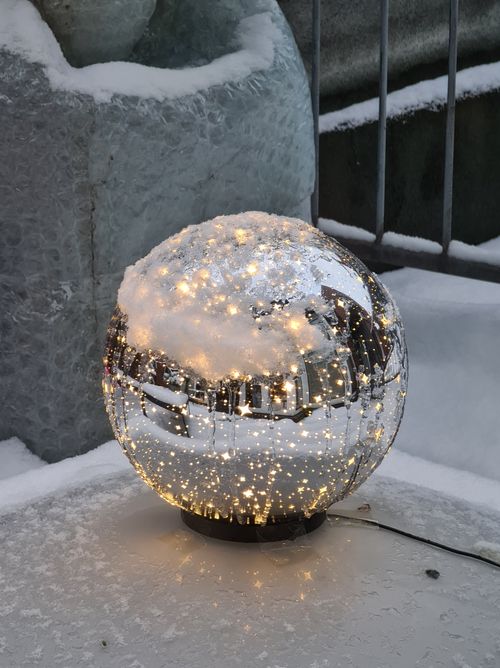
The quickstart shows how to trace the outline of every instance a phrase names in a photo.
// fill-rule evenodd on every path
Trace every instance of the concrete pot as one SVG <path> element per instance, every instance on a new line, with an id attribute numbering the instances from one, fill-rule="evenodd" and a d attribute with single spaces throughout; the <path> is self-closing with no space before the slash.
<path id="1" fill-rule="evenodd" d="M 153 68 L 135 63 L 106 63 L 75 69 L 62 58 L 58 44 L 28 0 L 4 0 L 0 7 L 0 26 L 9 25 L 8 31 L 0 32 L 0 102 L 2 118 L 0 178 L 4 186 L 0 223 L 3 242 L 0 252 L 1 370 L 0 398 L 3 408 L 0 438 L 16 435 L 49 462 L 90 449 L 110 437 L 100 390 L 101 360 L 104 336 L 124 269 L 165 238 L 185 226 L 220 214 L 255 209 L 308 218 L 313 179 L 313 137 L 309 90 L 302 62 L 287 24 L 274 0 L 249 0 L 237 3 L 231 16 L 232 34 L 222 58 L 178 72 Z M 184 1 L 177 27 L 185 34 L 197 28 L 189 25 L 189 7 L 199 0 Z M 203 63 L 206 59 L 200 44 L 198 53 L 186 54 L 186 60 Z M 216 21 L 218 3 L 212 2 L 210 21 Z M 174 33 L 159 42 L 177 41 Z M 153 56 L 156 46 L 142 47 Z M 225 17 L 229 4 L 221 3 Z"/>

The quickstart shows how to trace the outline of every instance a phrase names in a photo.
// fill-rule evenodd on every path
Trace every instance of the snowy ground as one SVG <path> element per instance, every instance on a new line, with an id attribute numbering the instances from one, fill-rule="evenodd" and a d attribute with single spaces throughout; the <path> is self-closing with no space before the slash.
<path id="1" fill-rule="evenodd" d="M 109 444 L 97 453 L 70 461 L 75 475 L 80 468 L 81 484 L 67 486 L 68 463 L 51 465 L 36 473 L 48 483 L 50 469 L 61 469 L 63 484 L 58 491 L 9 511 L 6 503 L 0 523 L 0 539 L 4 547 L 0 578 L 0 667 L 13 668 L 20 666 L 91 666 L 125 668 L 187 666 L 352 667 L 450 666 L 455 667 L 500 666 L 500 643 L 497 632 L 500 601 L 500 570 L 439 551 L 398 536 L 355 523 L 331 520 L 313 535 L 287 544 L 239 545 L 210 540 L 191 532 L 181 524 L 178 511 L 161 502 L 130 470 L 120 471 L 123 460 L 116 444 Z M 377 474 L 354 496 L 336 508 L 345 511 L 369 502 L 372 517 L 469 550 L 479 541 L 500 542 L 500 512 Z M 115 472 L 101 475 L 98 462 L 107 461 L 109 466 L 116 457 Z M 441 578 L 432 581 L 424 570 L 438 569 Z M 30 477 L 30 472 L 17 477 L 18 484 Z M 94 461 L 94 476 L 88 476 Z"/>
<path id="2" fill-rule="evenodd" d="M 0 481 L 4 479 L 13 477 L 28 471 L 38 469 L 46 465 L 41 459 L 29 451 L 23 443 L 16 436 L 7 440 L 0 442 L 1 465 L 0 474 Z"/>
<path id="3" fill-rule="evenodd" d="M 254 666 L 292 668 L 332 666 L 364 668 L 417 666 L 463 668 L 500 666 L 498 615 L 500 603 L 500 570 L 359 523 L 332 519 L 314 534 L 289 544 L 233 545 L 197 536 L 182 525 L 178 511 L 161 502 L 137 477 L 114 441 L 88 454 L 45 466 L 16 439 L 1 443 L 0 522 L 0 668 L 73 666 L 132 668 Z M 411 366 L 407 410 L 396 446 L 373 477 L 353 496 L 331 510 L 355 510 L 364 502 L 372 507 L 367 516 L 455 546 L 477 551 L 491 543 L 489 556 L 500 560 L 500 457 L 497 377 L 500 365 L 496 348 L 499 328 L 500 286 L 406 269 L 383 276 L 400 305 L 407 330 Z M 440 579 L 432 580 L 424 572 L 430 568 L 440 571 Z"/>

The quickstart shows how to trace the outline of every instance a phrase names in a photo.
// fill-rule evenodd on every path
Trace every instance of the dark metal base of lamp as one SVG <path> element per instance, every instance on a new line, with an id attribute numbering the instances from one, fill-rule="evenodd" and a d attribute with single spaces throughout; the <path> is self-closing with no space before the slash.
<path id="1" fill-rule="evenodd" d="M 249 524 L 241 524 L 236 521 L 231 521 L 224 519 L 212 519 L 183 510 L 181 510 L 181 518 L 189 528 L 201 534 L 218 539 L 239 542 L 264 542 L 292 540 L 311 532 L 318 528 L 326 520 L 326 511 L 315 514 L 308 518 L 285 519 L 281 521 L 271 522 L 265 525 Z"/>

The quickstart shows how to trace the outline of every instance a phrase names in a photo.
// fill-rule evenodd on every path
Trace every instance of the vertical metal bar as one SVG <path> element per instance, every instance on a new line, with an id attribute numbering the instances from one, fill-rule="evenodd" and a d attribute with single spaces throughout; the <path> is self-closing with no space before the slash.
<path id="1" fill-rule="evenodd" d="M 457 69 L 457 44 L 458 22 L 458 0 L 450 0 L 449 11 L 449 36 L 448 59 L 448 82 L 447 105 L 445 139 L 444 180 L 443 205 L 442 238 L 443 253 L 447 254 L 451 238 L 452 216 L 453 183 L 454 146 L 455 124 L 456 73 Z"/>
<path id="2" fill-rule="evenodd" d="M 389 0 L 380 0 L 380 46 L 379 69 L 379 109 L 378 132 L 377 169 L 377 190 L 376 213 L 376 241 L 380 242 L 384 233 L 385 211 L 385 189 L 386 167 L 386 139 L 387 117 L 387 93 L 388 71 L 388 40 L 389 18 Z"/>
<path id="3" fill-rule="evenodd" d="M 314 133 L 315 159 L 315 175 L 314 190 L 311 199 L 311 212 L 312 224 L 317 228 L 319 215 L 319 114 L 320 92 L 320 64 L 321 32 L 320 28 L 321 0 L 312 0 L 312 71 L 311 75 L 312 79 L 311 89 Z"/>

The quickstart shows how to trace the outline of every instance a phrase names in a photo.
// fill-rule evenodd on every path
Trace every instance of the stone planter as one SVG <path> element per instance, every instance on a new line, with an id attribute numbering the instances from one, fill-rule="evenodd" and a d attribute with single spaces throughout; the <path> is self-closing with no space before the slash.
<path id="1" fill-rule="evenodd" d="M 88 450 L 109 437 L 100 389 L 100 362 L 105 331 L 124 269 L 169 235 L 187 225 L 221 214 L 256 209 L 308 218 L 313 179 L 313 139 L 309 92 L 303 65 L 287 25 L 274 0 L 260 0 L 220 3 L 229 37 L 225 53 L 210 60 L 211 44 L 196 38 L 195 26 L 189 26 L 189 6 L 198 6 L 196 0 L 181 2 L 174 29 L 194 37 L 177 52 L 164 46 L 176 44 L 175 32 L 160 39 L 162 27 L 173 24 L 157 11 L 133 58 L 145 62 L 180 60 L 194 65 L 181 71 L 121 62 L 97 64 L 77 69 L 67 63 L 51 31 L 28 0 L 3 0 L 0 10 L 0 102 L 2 118 L 0 178 L 3 186 L 0 220 L 3 242 L 0 253 L 1 347 L 0 351 L 2 419 L 0 438 L 17 435 L 48 462 Z M 208 22 L 217 23 L 218 3 L 212 2 Z"/>

